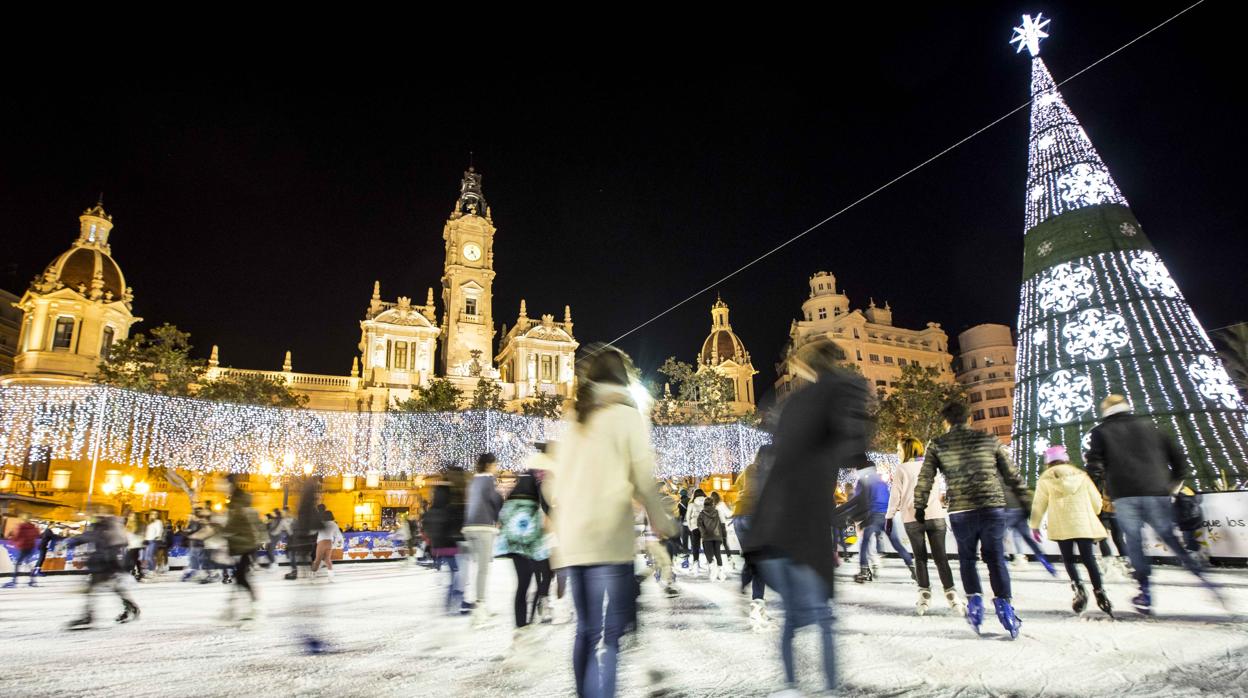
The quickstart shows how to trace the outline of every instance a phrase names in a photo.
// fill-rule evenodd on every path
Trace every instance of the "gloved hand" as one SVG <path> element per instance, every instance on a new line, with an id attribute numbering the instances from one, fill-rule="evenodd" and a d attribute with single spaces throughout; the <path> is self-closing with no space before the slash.
<path id="1" fill-rule="evenodd" d="M 891 537 L 894 523 L 892 519 L 886 519 L 885 524 L 885 534 Z"/>
<path id="2" fill-rule="evenodd" d="M 1034 541 L 1038 544 L 1042 542 L 1042 535 L 1040 530 L 1032 528 L 1032 537 Z"/>
<path id="3" fill-rule="evenodd" d="M 915 508 L 915 523 L 925 523 L 925 510 L 920 508 Z"/>

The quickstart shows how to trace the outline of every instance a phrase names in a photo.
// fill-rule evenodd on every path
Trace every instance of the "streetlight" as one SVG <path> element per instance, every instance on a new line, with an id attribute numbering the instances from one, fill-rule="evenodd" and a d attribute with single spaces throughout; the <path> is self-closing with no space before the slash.
<path id="1" fill-rule="evenodd" d="M 145 481 L 135 481 L 134 477 L 128 474 L 121 478 L 120 483 L 106 481 L 101 487 L 101 491 L 104 495 L 116 498 L 121 506 L 121 513 L 124 517 L 131 511 L 130 504 L 135 497 L 145 497 L 150 491 L 150 484 Z"/>

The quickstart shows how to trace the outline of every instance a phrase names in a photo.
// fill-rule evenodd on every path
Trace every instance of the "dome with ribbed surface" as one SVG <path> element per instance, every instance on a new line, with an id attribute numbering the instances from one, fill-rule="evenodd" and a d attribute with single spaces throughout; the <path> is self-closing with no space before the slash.
<path id="1" fill-rule="evenodd" d="M 718 366 L 724 362 L 730 360 L 740 364 L 748 363 L 749 359 L 743 344 L 733 331 L 728 320 L 729 307 L 719 298 L 712 307 L 712 330 L 704 342 L 698 360 L 703 364 Z"/>
<path id="2" fill-rule="evenodd" d="M 34 288 L 43 292 L 51 291 L 62 287 L 74 290 L 93 300 L 116 301 L 128 300 L 126 283 L 119 266 L 111 256 L 108 238 L 112 228 L 112 220 L 100 203 L 80 215 L 80 235 L 71 248 L 54 259 L 35 282 Z"/>

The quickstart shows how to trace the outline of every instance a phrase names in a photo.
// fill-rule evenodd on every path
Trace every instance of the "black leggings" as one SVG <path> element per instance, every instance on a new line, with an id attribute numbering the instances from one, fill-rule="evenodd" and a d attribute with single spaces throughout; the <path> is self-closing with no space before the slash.
<path id="1" fill-rule="evenodd" d="M 722 541 L 716 540 L 709 540 L 704 542 L 705 552 L 708 564 L 711 562 L 712 556 L 714 557 L 714 563 L 717 565 L 722 566 L 722 559 L 720 553 Z"/>
<path id="2" fill-rule="evenodd" d="M 253 602 L 255 601 L 256 595 L 249 578 L 251 562 L 251 553 L 243 553 L 239 558 L 234 567 L 234 578 L 235 582 L 240 588 L 245 589 Z"/>
<path id="3" fill-rule="evenodd" d="M 692 561 L 695 563 L 699 562 L 702 551 L 702 541 L 700 531 L 692 529 L 690 529 L 690 548 L 692 556 Z"/>
<path id="4" fill-rule="evenodd" d="M 532 561 L 534 568 L 534 574 L 536 578 L 537 590 L 530 607 L 529 616 L 530 622 L 536 615 L 536 610 L 540 599 L 548 597 L 553 574 L 549 560 Z"/>
<path id="5" fill-rule="evenodd" d="M 1102 578 L 1094 556 L 1092 539 L 1080 538 L 1079 539 L 1059 540 L 1057 542 L 1063 558 L 1063 563 L 1070 579 L 1075 583 L 1081 583 L 1080 577 L 1075 558 L 1075 547 L 1077 546 L 1080 559 L 1087 570 L 1089 578 L 1094 589 L 1098 590 L 1102 588 Z"/>
<path id="6" fill-rule="evenodd" d="M 512 559 L 517 577 L 517 587 L 514 601 L 515 627 L 523 627 L 528 624 L 528 610 L 527 595 L 529 586 L 533 576 L 539 574 L 538 567 L 542 564 L 531 559 L 520 555 L 513 555 Z M 541 581 L 539 576 L 539 597 L 541 594 Z M 549 589 L 549 580 L 546 584 Z M 547 563 L 546 568 L 550 569 Z"/>
<path id="7" fill-rule="evenodd" d="M 1117 522 L 1115 513 L 1101 513 L 1100 518 L 1101 522 L 1109 532 L 1119 556 L 1124 555 L 1126 549 L 1122 532 Z M 1108 539 L 1101 539 L 1099 543 L 1100 551 L 1103 556 L 1111 556 L 1111 551 Z"/>
<path id="8" fill-rule="evenodd" d="M 930 544 L 931 555 L 934 561 L 943 589 L 949 590 L 955 586 L 945 547 L 946 529 L 945 519 L 930 519 L 923 522 L 905 522 L 905 530 L 913 551 L 916 580 L 920 589 L 930 589 L 930 580 L 927 567 L 928 548 Z"/>

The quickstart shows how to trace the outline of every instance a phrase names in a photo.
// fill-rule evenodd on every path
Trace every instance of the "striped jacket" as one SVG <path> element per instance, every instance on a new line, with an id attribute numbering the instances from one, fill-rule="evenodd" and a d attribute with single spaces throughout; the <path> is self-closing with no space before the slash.
<path id="1" fill-rule="evenodd" d="M 933 440 L 928 447 L 915 489 L 916 515 L 922 511 L 916 504 L 927 502 L 938 470 L 947 481 L 948 512 L 1005 507 L 1006 500 L 1004 488 L 1009 486 L 1017 496 L 1023 509 L 1031 510 L 1031 494 L 1012 464 L 1006 447 L 994 436 L 973 430 L 964 425 L 958 425 Z"/>

